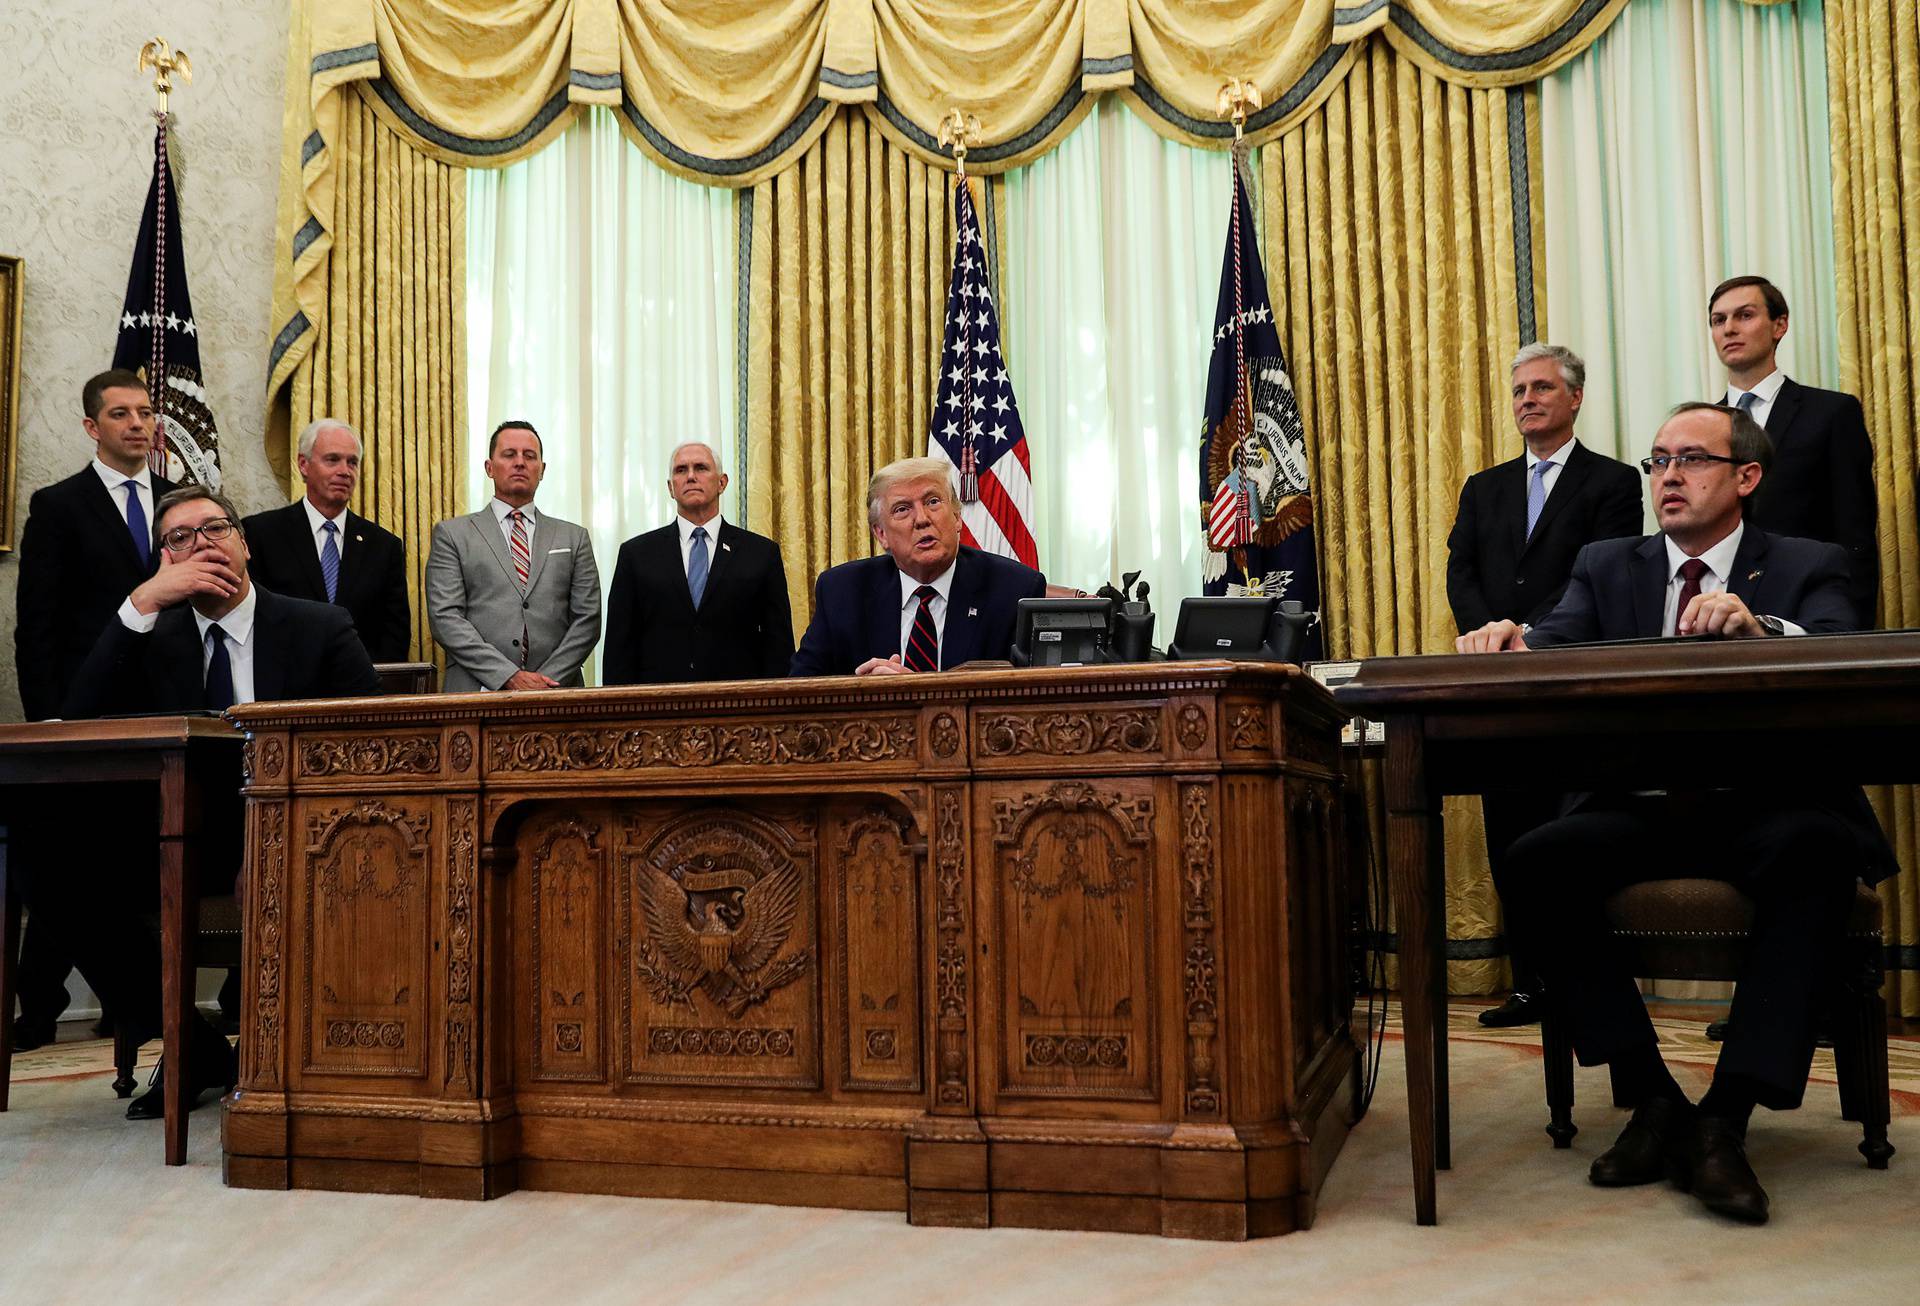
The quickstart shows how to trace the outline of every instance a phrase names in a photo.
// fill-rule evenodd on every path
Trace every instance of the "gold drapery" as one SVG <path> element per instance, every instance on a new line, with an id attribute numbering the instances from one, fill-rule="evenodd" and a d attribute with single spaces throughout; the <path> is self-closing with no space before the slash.
<path id="1" fill-rule="evenodd" d="M 1537 91 L 1473 90 L 1443 80 L 1387 42 L 1371 42 L 1320 110 L 1261 151 L 1264 255 L 1270 290 L 1313 451 L 1323 596 L 1330 657 L 1358 657 L 1450 650 L 1455 628 L 1444 598 L 1445 543 L 1464 477 L 1509 455 L 1512 442 L 1505 367 L 1519 347 L 1539 333 L 1545 279 Z M 1464 955 L 1448 962 L 1452 991 L 1483 992 L 1499 987 L 1503 971 L 1496 944 L 1498 912 L 1487 871 L 1477 800 L 1448 800 L 1446 834 L 1448 937 Z"/>
<path id="2" fill-rule="evenodd" d="M 1861 397 L 1874 444 L 1880 539 L 1882 623 L 1889 628 L 1920 627 L 1920 533 L 1916 521 L 1915 472 L 1920 459 L 1920 395 L 1915 386 L 1915 362 L 1920 353 L 1920 232 L 1920 18 L 1910 0 L 1851 0 L 1826 6 L 1836 279 L 1842 388 Z M 1881 886 L 1889 957 L 1888 1004 L 1894 1014 L 1920 1017 L 1920 808 L 1913 788 L 1901 787 L 1873 794 L 1884 826 L 1893 841 L 1903 870 Z"/>
<path id="3" fill-rule="evenodd" d="M 336 243 L 329 267 L 322 329 L 285 390 L 284 430 L 293 436 L 310 421 L 326 415 L 348 421 L 362 435 L 364 471 L 350 506 L 405 540 L 415 657 L 438 660 L 423 597 L 426 546 L 434 524 L 461 511 L 465 454 L 465 170 L 425 156 L 382 121 L 358 94 L 341 106 L 338 183 L 334 189 Z"/>

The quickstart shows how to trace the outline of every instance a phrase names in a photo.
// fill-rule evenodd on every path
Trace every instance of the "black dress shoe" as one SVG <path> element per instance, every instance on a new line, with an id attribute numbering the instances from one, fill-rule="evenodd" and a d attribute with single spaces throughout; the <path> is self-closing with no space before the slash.
<path id="1" fill-rule="evenodd" d="M 1705 1028 L 1705 1036 L 1709 1041 L 1718 1042 L 1724 1042 L 1730 1026 L 1728 1020 L 1716 1020 L 1708 1023 Z"/>
<path id="2" fill-rule="evenodd" d="M 1690 1191 L 1708 1209 L 1743 1223 L 1764 1224 L 1769 1217 L 1769 1200 L 1747 1160 L 1744 1148 L 1744 1130 L 1734 1123 L 1719 1117 L 1699 1113 L 1691 1129 L 1685 1131 L 1675 1181 L 1683 1191 Z"/>
<path id="3" fill-rule="evenodd" d="M 1502 1005 L 1481 1011 L 1477 1019 L 1484 1026 L 1494 1028 L 1512 1027 L 1540 1022 L 1545 1002 L 1541 994 L 1516 990 Z"/>
<path id="4" fill-rule="evenodd" d="M 195 1109 L 208 1089 L 230 1090 L 237 1081 L 237 1051 L 222 1037 L 196 1037 L 193 1058 L 193 1080 L 187 1098 L 188 1110 Z M 165 1060 L 155 1066 L 148 1090 L 130 1102 L 126 1114 L 129 1120 L 155 1120 L 164 1118 L 165 1102 Z M 217 1038 L 218 1048 L 212 1047 Z"/>
<path id="5" fill-rule="evenodd" d="M 1610 1187 L 1634 1186 L 1657 1182 L 1669 1176 L 1676 1166 L 1677 1152 L 1690 1130 L 1697 1110 L 1683 1099 L 1656 1097 L 1636 1108 L 1629 1122 L 1612 1147 L 1595 1159 L 1590 1169 L 1590 1182 L 1597 1186 Z"/>
<path id="6" fill-rule="evenodd" d="M 57 1023 L 30 1021 L 22 1017 L 14 1020 L 12 1030 L 12 1044 L 15 1052 L 24 1052 L 55 1043 L 57 1036 Z"/>

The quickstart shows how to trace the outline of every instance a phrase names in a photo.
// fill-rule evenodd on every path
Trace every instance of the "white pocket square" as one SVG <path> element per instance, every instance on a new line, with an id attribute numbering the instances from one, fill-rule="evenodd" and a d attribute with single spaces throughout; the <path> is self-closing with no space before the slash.
<path id="1" fill-rule="evenodd" d="M 573 551 L 569 545 L 568 547 L 562 547 L 552 548 L 547 551 L 549 555 L 561 553 L 569 553 Z"/>

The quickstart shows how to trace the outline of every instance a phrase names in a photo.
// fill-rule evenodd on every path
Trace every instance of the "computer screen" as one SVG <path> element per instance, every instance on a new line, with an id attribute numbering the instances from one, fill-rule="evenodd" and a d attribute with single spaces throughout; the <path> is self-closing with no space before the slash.
<path id="1" fill-rule="evenodd" d="M 1172 645 L 1166 650 L 1169 659 L 1232 658 L 1255 659 L 1267 656 L 1267 644 L 1277 599 L 1271 596 L 1209 597 L 1189 597 L 1182 600 Z"/>
<path id="2" fill-rule="evenodd" d="M 1057 666 L 1104 663 L 1109 661 L 1108 644 L 1111 601 L 1105 598 L 1025 598 L 1018 601 L 1012 657 L 1015 666 Z"/>

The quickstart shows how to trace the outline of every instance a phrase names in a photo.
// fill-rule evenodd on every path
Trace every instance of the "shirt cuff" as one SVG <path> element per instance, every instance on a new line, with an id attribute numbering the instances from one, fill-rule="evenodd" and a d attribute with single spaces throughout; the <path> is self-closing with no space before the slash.
<path id="1" fill-rule="evenodd" d="M 143 614 L 136 609 L 129 596 L 120 606 L 117 615 L 122 625 L 132 632 L 141 634 L 150 633 L 155 627 L 159 613 Z"/>
<path id="2" fill-rule="evenodd" d="M 1807 633 L 1804 627 L 1792 621 L 1780 618 L 1782 636 L 1801 636 Z"/>

